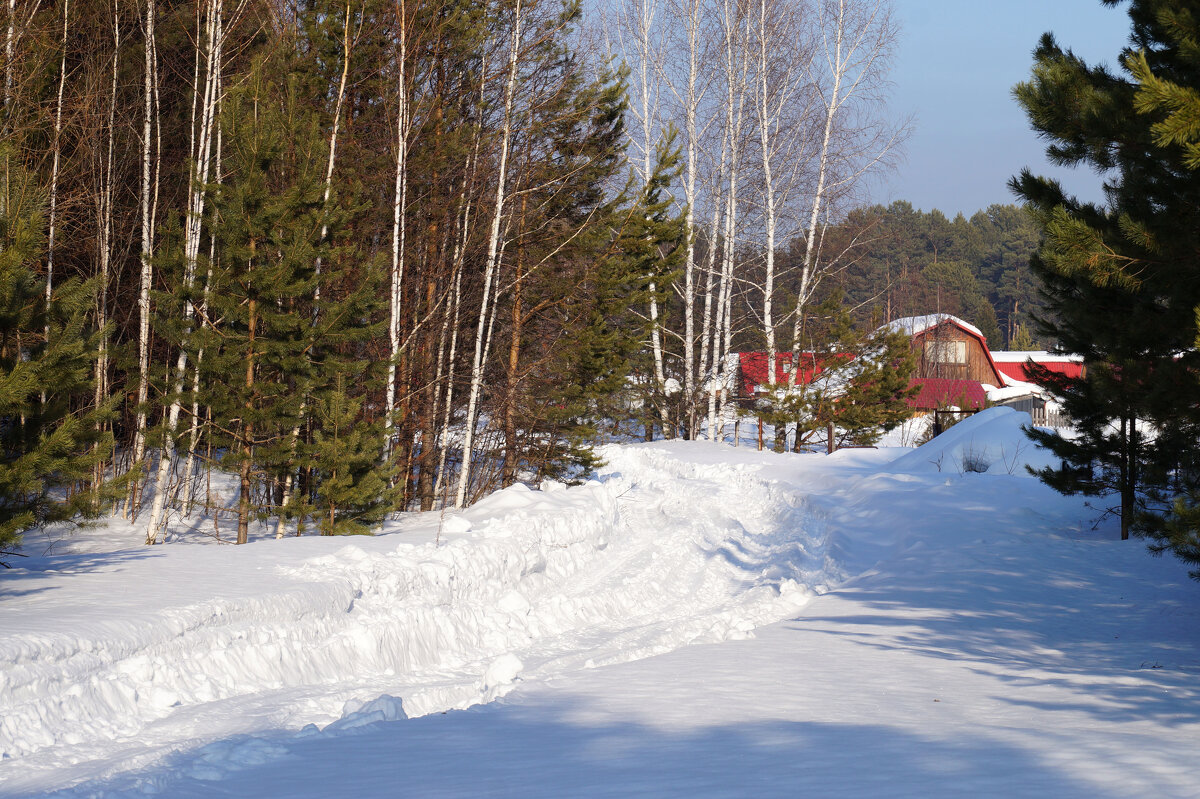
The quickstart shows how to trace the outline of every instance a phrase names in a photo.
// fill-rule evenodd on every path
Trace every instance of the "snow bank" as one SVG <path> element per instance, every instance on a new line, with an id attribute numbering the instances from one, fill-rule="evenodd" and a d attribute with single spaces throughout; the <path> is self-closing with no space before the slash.
<path id="1" fill-rule="evenodd" d="M 462 514 L 428 515 L 417 533 L 360 539 L 296 538 L 232 547 L 175 546 L 118 553 L 62 555 L 47 568 L 18 575 L 23 585 L 0 604 L 0 778 L 37 786 L 39 772 L 59 774 L 70 763 L 75 782 L 123 770 L 160 758 L 179 748 L 309 725 L 345 727 L 416 716 L 493 700 L 526 679 L 544 679 L 565 670 L 623 662 L 697 643 L 746 638 L 756 627 L 794 615 L 812 595 L 843 576 L 828 556 L 824 530 L 799 491 L 761 474 L 759 468 L 681 462 L 668 451 L 649 446 L 610 448 L 604 481 L 534 492 L 520 485 L 492 495 Z M 216 745 L 204 755 L 204 773 L 257 756 L 255 747 Z"/>
<path id="2" fill-rule="evenodd" d="M 994 407 L 968 417 L 920 447 L 892 461 L 890 470 L 894 472 L 928 472 L 1012 474 L 1022 476 L 1029 475 L 1026 466 L 1036 469 L 1051 466 L 1057 468 L 1060 462 L 1052 454 L 1036 446 L 1024 435 L 1024 428 L 1032 425 L 1031 415 L 1006 407 Z"/>

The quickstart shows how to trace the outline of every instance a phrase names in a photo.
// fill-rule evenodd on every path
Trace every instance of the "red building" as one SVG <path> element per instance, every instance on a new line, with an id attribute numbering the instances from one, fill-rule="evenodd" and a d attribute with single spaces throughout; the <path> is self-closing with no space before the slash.
<path id="1" fill-rule="evenodd" d="M 1085 376 L 1086 368 L 1079 356 L 1054 354 L 1043 351 L 1009 351 L 1007 352 L 996 352 L 992 354 L 998 368 L 1007 377 L 1024 382 L 1032 382 L 1025 365 L 1030 360 L 1056 373 L 1075 378 Z"/>

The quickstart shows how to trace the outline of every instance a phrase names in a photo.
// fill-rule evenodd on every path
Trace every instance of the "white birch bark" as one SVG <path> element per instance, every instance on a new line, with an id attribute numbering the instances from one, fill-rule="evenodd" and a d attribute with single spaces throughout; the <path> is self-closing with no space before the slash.
<path id="1" fill-rule="evenodd" d="M 655 76 L 657 71 L 651 60 L 662 55 L 652 41 L 654 22 L 657 11 L 657 0 L 633 0 L 632 5 L 634 47 L 637 51 L 638 110 L 637 115 L 641 131 L 640 148 L 642 152 L 640 175 L 643 185 L 648 184 L 652 174 L 655 149 L 654 139 L 656 127 L 658 88 Z M 665 383 L 664 362 L 656 283 L 652 280 L 649 284 L 650 297 L 649 308 L 652 354 L 654 369 L 655 394 L 661 396 Z M 664 417 L 664 436 L 667 431 Z"/>
<path id="2" fill-rule="evenodd" d="M 723 21 L 725 28 L 724 50 L 726 77 L 726 121 L 729 159 L 725 200 L 724 236 L 716 323 L 713 332 L 713 374 L 715 378 L 710 389 L 708 429 L 710 439 L 717 442 L 717 416 L 722 413 L 726 394 L 725 383 L 728 378 L 726 367 L 731 333 L 732 298 L 736 248 L 740 162 L 749 60 L 747 28 L 749 23 L 730 0 L 723 0 Z"/>
<path id="3" fill-rule="evenodd" d="M 464 506 L 470 478 L 470 470 L 479 397 L 482 385 L 484 362 L 485 327 L 491 329 L 487 323 L 492 287 L 498 263 L 501 223 L 505 205 L 508 159 L 513 118 L 513 107 L 521 38 L 521 0 L 515 1 L 512 38 L 501 135 L 501 148 L 498 169 L 496 196 L 489 238 L 482 299 L 477 329 L 463 441 L 462 461 L 455 501 L 456 509 Z"/>
<path id="4" fill-rule="evenodd" d="M 698 135 L 697 120 L 700 98 L 698 85 L 701 9 L 700 0 L 689 0 L 684 15 L 687 37 L 687 65 L 684 107 L 684 131 L 686 142 L 686 157 L 684 183 L 686 210 L 686 234 L 684 276 L 684 400 L 688 415 L 688 437 L 693 440 L 697 433 L 695 417 L 696 382 L 695 278 L 696 220 L 695 210 L 697 199 L 696 184 Z"/>
<path id="5" fill-rule="evenodd" d="M 142 168 L 140 202 L 142 219 L 141 268 L 138 302 L 139 323 L 138 330 L 138 374 L 137 409 L 132 462 L 135 468 L 140 468 L 145 456 L 147 420 L 147 404 L 149 396 L 150 308 L 150 292 L 153 280 L 153 253 L 155 234 L 155 207 L 158 190 L 159 167 L 156 163 L 152 168 L 152 154 L 161 155 L 153 146 L 152 132 L 157 116 L 157 68 L 155 26 L 156 0 L 146 0 L 146 11 L 144 27 L 145 51 L 144 74 L 144 107 L 142 151 Z M 139 472 L 131 482 L 127 516 L 132 519 L 137 516 L 140 490 L 145 476 Z"/>
<path id="6" fill-rule="evenodd" d="M 843 111 L 864 88 L 882 79 L 886 72 L 886 61 L 895 33 L 890 21 L 889 5 L 883 0 L 826 0 L 821 8 L 830 84 L 828 95 L 823 98 L 824 124 L 816 157 L 817 174 L 806 228 L 805 247 L 793 320 L 792 339 L 793 362 L 798 363 L 806 307 L 818 286 L 822 272 L 819 260 L 821 237 L 818 225 L 834 194 L 845 190 L 867 171 L 885 159 L 905 133 L 904 125 L 881 137 L 871 137 L 865 142 L 845 144 L 839 149 L 833 135 Z M 797 384 L 799 370 L 793 370 L 790 383 Z M 832 175 L 836 161 L 840 174 Z"/>
<path id="7" fill-rule="evenodd" d="M 331 195 L 332 179 L 335 168 L 339 133 L 348 77 L 351 48 L 350 28 L 351 24 L 351 7 L 348 1 L 345 8 L 345 18 L 343 34 L 343 63 L 337 93 L 328 149 L 323 200 L 323 218 L 320 237 L 323 242 L 328 234 L 327 210 Z M 322 269 L 322 262 L 319 255 L 314 266 L 318 280 L 314 289 L 314 319 L 317 318 L 320 295 L 320 277 Z M 403 45 L 401 45 L 401 74 L 403 74 Z"/>
<path id="8" fill-rule="evenodd" d="M 449 351 L 444 395 L 443 418 L 438 437 L 439 455 L 437 476 L 433 495 L 439 495 L 449 483 L 446 473 L 446 466 L 449 448 L 448 434 L 452 421 L 454 378 L 454 367 L 457 352 L 461 299 L 461 280 L 466 249 L 470 231 L 472 204 L 467 201 L 467 189 L 474 181 L 481 139 L 481 126 L 478 126 L 471 151 L 464 169 L 463 191 L 460 196 L 460 222 L 453 260 L 454 279 L 450 305 L 448 311 L 451 315 Z"/>
<path id="9" fill-rule="evenodd" d="M 391 459 L 396 393 L 397 371 L 401 348 L 400 323 L 405 250 L 407 190 L 407 158 L 409 129 L 410 125 L 406 75 L 407 18 L 405 0 L 401 0 L 396 7 L 400 15 L 398 73 L 397 147 L 393 210 L 392 253 L 389 296 L 389 357 L 385 393 L 383 459 L 385 463 Z"/>
<path id="10" fill-rule="evenodd" d="M 115 0 L 112 6 L 113 53 L 112 62 L 112 77 L 107 122 L 107 139 L 99 193 L 99 237 L 98 246 L 100 287 L 97 293 L 96 314 L 97 327 L 100 331 L 97 358 L 95 366 L 95 406 L 99 407 L 108 395 L 108 354 L 109 336 L 107 330 L 107 295 L 109 284 L 112 258 L 115 140 L 115 109 L 117 101 L 121 36 L 119 7 Z"/>
<path id="11" fill-rule="evenodd" d="M 194 283 L 199 251 L 217 112 L 222 55 L 223 23 L 223 0 L 207 0 L 203 13 L 198 2 L 197 15 L 205 17 L 203 38 L 199 40 L 204 48 L 204 82 L 201 94 L 199 52 L 196 64 L 193 102 L 199 113 L 198 127 L 194 125 L 190 148 L 194 165 L 189 176 L 188 201 L 185 227 L 184 268 L 184 287 L 189 291 Z M 175 437 L 182 408 L 182 397 L 188 362 L 187 341 L 195 310 L 188 300 L 184 309 L 185 335 L 174 368 L 172 399 L 168 412 L 156 479 L 156 488 L 147 529 L 146 544 L 154 544 L 164 520 L 166 494 L 175 454 Z"/>
<path id="12" fill-rule="evenodd" d="M 47 310 L 51 305 L 54 280 L 54 262 L 57 228 L 57 214 L 58 182 L 60 166 L 63 101 L 66 79 L 66 70 L 70 0 L 64 0 L 62 47 L 54 126 L 52 168 L 49 201 L 49 213 L 47 247 L 47 261 L 45 299 Z M 50 333 L 48 322 L 43 332 L 48 344 Z"/>

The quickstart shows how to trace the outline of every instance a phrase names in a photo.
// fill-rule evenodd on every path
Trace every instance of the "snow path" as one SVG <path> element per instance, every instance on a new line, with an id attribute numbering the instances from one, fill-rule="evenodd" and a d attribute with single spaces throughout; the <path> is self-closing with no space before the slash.
<path id="1" fill-rule="evenodd" d="M 843 576 L 827 559 L 825 530 L 799 491 L 757 474 L 759 468 L 697 467 L 657 453 L 617 448 L 606 481 L 547 493 L 511 488 L 446 521 L 442 542 L 409 543 L 392 535 L 354 541 L 310 539 L 255 543 L 246 548 L 198 547 L 121 552 L 110 556 L 60 556 L 0 587 L 0 664 L 0 781 L 16 791 L 38 791 L 148 767 L 170 755 L 233 736 L 332 724 L 337 729 L 382 718 L 422 715 L 494 700 L 523 680 L 541 681 L 587 667 L 630 661 L 692 644 L 744 638 L 756 627 L 794 615 L 814 593 Z M 432 537 L 435 516 L 411 537 Z"/>

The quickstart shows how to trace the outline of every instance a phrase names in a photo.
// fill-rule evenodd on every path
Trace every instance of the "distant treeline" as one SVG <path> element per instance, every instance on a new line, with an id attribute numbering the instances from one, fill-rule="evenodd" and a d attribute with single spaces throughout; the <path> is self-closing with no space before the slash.
<path id="1" fill-rule="evenodd" d="M 993 205 L 968 217 L 960 214 L 951 220 L 938 210 L 920 211 L 904 200 L 886 206 L 875 205 L 850 211 L 842 222 L 825 231 L 823 251 L 842 254 L 822 286 L 821 295 L 827 298 L 840 291 L 844 304 L 861 323 L 939 312 L 953 314 L 982 329 L 992 349 L 1027 349 L 1044 347 L 1054 342 L 1039 341 L 1031 323 L 1031 315 L 1043 309 L 1028 263 L 1039 242 L 1037 224 L 1017 205 Z M 746 349 L 758 349 L 759 330 L 748 324 L 743 342 Z M 785 262 L 800 258 L 800 241 L 780 255 Z M 784 291 L 796 291 L 785 279 Z M 784 270 L 790 277 L 796 270 Z"/>

